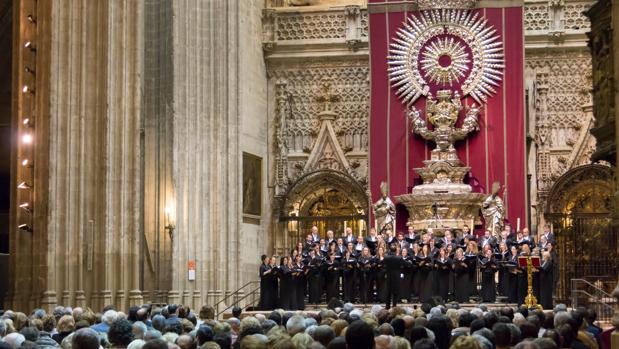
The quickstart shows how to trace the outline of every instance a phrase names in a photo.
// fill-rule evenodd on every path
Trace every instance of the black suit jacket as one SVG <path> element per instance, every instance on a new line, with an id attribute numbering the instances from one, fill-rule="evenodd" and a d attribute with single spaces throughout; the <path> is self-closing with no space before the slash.
<path id="1" fill-rule="evenodd" d="M 384 259 L 384 263 L 388 278 L 392 281 L 398 280 L 398 277 L 401 272 L 401 269 L 403 265 L 403 259 L 401 256 L 391 255 L 387 255 Z"/>

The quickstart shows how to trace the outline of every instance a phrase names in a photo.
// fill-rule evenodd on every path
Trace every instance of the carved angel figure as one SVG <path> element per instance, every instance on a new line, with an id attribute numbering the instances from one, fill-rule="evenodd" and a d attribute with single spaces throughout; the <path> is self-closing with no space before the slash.
<path id="1" fill-rule="evenodd" d="M 503 229 L 505 210 L 502 199 L 498 196 L 501 189 L 501 186 L 499 182 L 494 182 L 492 186 L 492 192 L 484 201 L 482 207 L 482 214 L 484 217 L 486 226 L 485 228 L 490 231 L 498 235 Z"/>
<path id="2" fill-rule="evenodd" d="M 383 181 L 380 186 L 381 190 L 381 197 L 374 205 L 374 211 L 376 222 L 376 229 L 379 234 L 387 231 L 388 230 L 393 230 L 395 226 L 395 218 L 396 210 L 394 204 L 388 196 L 388 190 L 387 183 Z"/>

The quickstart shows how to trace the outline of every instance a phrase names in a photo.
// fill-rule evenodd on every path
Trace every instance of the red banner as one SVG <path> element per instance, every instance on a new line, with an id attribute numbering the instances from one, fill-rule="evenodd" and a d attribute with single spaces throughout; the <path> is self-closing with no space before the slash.
<path id="1" fill-rule="evenodd" d="M 456 144 L 458 155 L 464 164 L 471 167 L 468 183 L 472 186 L 474 191 L 489 193 L 493 182 L 498 181 L 504 186 L 502 194 L 506 206 L 507 218 L 514 223 L 519 218 L 526 223 L 527 184 L 526 171 L 526 141 L 524 107 L 524 44 L 523 7 L 506 7 L 502 8 L 478 8 L 474 10 L 487 19 L 489 24 L 496 30 L 503 45 L 504 59 L 503 79 L 492 96 L 488 97 L 479 117 L 480 131 L 469 135 L 467 139 Z M 391 7 L 384 2 L 376 3 L 370 0 L 369 9 L 371 84 L 370 143 L 370 185 L 373 202 L 380 198 L 380 181 L 388 181 L 390 195 L 394 197 L 411 191 L 413 186 L 421 184 L 421 179 L 412 169 L 423 166 L 423 160 L 429 159 L 433 144 L 413 135 L 406 114 L 406 107 L 391 85 L 388 72 L 389 45 L 406 18 L 419 13 L 402 11 L 405 6 Z M 397 230 L 404 230 L 408 214 L 403 206 L 397 205 Z M 425 100 L 422 95 L 413 105 L 424 113 Z M 463 104 L 468 105 L 473 103 L 472 97 L 463 98 Z"/>

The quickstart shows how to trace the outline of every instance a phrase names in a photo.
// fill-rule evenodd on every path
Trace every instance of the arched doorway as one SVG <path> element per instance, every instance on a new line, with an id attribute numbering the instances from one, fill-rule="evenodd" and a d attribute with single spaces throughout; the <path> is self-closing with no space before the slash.
<path id="1" fill-rule="evenodd" d="M 556 240 L 560 271 L 557 288 L 557 297 L 559 301 L 566 301 L 570 296 L 570 280 L 576 278 L 587 279 L 602 285 L 606 284 L 614 286 L 616 282 L 618 253 L 618 234 L 612 226 L 612 199 L 615 191 L 613 183 L 613 175 L 611 167 L 595 164 L 575 167 L 560 177 L 551 189 L 545 215 L 547 221 L 551 224 Z"/>
<path id="2" fill-rule="evenodd" d="M 298 179 L 291 187 L 283 199 L 279 211 L 279 228 L 275 238 L 275 253 L 284 253 L 293 247 L 296 242 L 303 241 L 306 235 L 314 225 L 318 226 L 320 232 L 324 234 L 325 230 L 333 230 L 336 237 L 343 236 L 346 227 L 352 228 L 355 235 L 365 234 L 368 218 L 368 199 L 364 189 L 355 179 L 344 173 L 333 170 L 319 170 L 305 175 Z"/>

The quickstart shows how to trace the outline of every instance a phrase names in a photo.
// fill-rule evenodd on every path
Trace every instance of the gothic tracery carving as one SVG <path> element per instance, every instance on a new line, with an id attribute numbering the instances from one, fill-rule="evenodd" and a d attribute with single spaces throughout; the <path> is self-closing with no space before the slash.
<path id="1" fill-rule="evenodd" d="M 537 145 L 536 166 L 537 193 L 540 204 L 544 204 L 549 191 L 558 178 L 572 168 L 581 165 L 591 163 L 586 154 L 592 153 L 596 143 L 589 134 L 592 114 L 586 106 L 591 104 L 590 88 L 582 88 L 591 85 L 591 77 L 587 72 L 591 71 L 591 57 L 585 50 L 565 50 L 560 53 L 550 52 L 531 54 L 527 56 L 526 65 L 528 69 L 535 72 L 535 135 L 534 139 Z"/>
<path id="2" fill-rule="evenodd" d="M 318 61 L 307 64 L 284 64 L 271 66 L 269 73 L 271 77 L 275 81 L 276 99 L 275 141 L 277 150 L 276 161 L 277 168 L 275 181 L 277 194 L 282 195 L 292 183 L 311 171 L 328 169 L 342 172 L 358 181 L 365 186 L 367 182 L 367 163 L 369 92 L 369 69 L 366 62 L 359 61 L 332 63 Z M 321 125 L 319 114 L 324 111 L 324 101 L 315 97 L 322 95 L 325 82 L 330 84 L 331 93 L 339 97 L 329 101 L 329 108 L 337 117 L 329 123 L 338 144 L 334 145 L 332 140 L 318 142 Z M 339 147 L 346 158 L 346 165 L 336 156 L 334 147 Z M 319 156 L 310 154 L 317 146 L 321 147 Z M 311 164 L 307 163 L 311 155 L 313 159 Z"/>
<path id="3" fill-rule="evenodd" d="M 525 15 L 524 22 L 526 31 L 545 31 L 551 36 L 561 36 L 565 33 L 570 32 L 580 32 L 584 33 L 588 31 L 590 27 L 590 22 L 582 13 L 589 8 L 594 1 L 578 0 L 550 0 L 547 2 L 525 2 Z"/>

